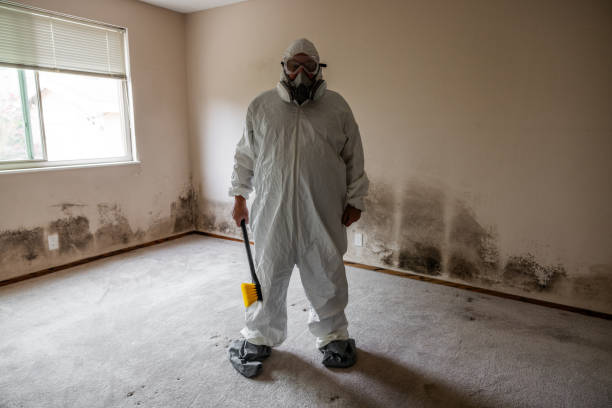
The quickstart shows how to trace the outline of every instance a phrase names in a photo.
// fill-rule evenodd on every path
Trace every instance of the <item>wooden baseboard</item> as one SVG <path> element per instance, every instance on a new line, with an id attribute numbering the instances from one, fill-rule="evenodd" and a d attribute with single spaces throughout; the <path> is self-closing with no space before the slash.
<path id="1" fill-rule="evenodd" d="M 612 320 L 612 314 L 550 302 L 507 293 L 444 280 L 412 273 L 393 270 L 349 261 L 344 261 L 345 265 L 401 277 L 418 280 L 431 283 L 453 287 L 470 291 L 505 298 L 538 305 L 567 311 L 608 320 Z M 241 239 L 195 230 L 168 237 L 112 251 L 62 265 L 49 268 L 6 280 L 0 281 L 0 287 L 45 275 L 61 270 L 80 265 L 104 258 L 109 257 L 137 249 L 158 244 L 192 234 L 202 235 L 227 240 L 239 242 L 244 242 Z"/>

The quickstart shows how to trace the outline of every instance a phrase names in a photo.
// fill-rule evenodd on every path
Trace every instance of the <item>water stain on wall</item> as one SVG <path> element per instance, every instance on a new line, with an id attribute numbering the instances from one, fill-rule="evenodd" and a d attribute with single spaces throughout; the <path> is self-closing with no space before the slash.
<path id="1" fill-rule="evenodd" d="M 4 265 L 13 262 L 31 261 L 37 258 L 45 252 L 44 241 L 44 229 L 39 227 L 31 229 L 19 229 L 0 232 L 0 264 Z"/>
<path id="2" fill-rule="evenodd" d="M 87 250 L 93 242 L 93 236 L 90 231 L 89 220 L 84 216 L 80 215 L 78 216 L 71 216 L 58 219 L 50 223 L 48 230 L 50 234 L 57 233 L 59 242 L 59 250 L 60 254 L 64 254 L 72 252 L 82 252 Z"/>

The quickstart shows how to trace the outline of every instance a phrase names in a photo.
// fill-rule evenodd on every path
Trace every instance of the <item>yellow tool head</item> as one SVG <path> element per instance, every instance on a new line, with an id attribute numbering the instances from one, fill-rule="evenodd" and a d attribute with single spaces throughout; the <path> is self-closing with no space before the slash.
<path id="1" fill-rule="evenodd" d="M 241 289 L 245 306 L 245 307 L 249 307 L 250 305 L 258 300 L 256 285 L 251 283 L 242 283 L 241 285 Z"/>

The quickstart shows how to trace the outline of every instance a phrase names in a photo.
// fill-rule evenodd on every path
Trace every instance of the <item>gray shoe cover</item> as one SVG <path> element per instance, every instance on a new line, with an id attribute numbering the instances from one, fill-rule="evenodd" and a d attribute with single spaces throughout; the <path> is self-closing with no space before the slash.
<path id="1" fill-rule="evenodd" d="M 228 349 L 229 359 L 232 365 L 239 373 L 248 378 L 253 377 L 259 374 L 262 368 L 262 363 L 260 362 L 271 354 L 271 347 L 264 345 L 257 345 L 250 343 L 244 339 L 232 341 Z"/>
<path id="2" fill-rule="evenodd" d="M 345 368 L 349 367 L 355 364 L 357 358 L 355 342 L 354 338 L 346 340 L 337 340 L 331 342 L 319 349 L 323 354 L 323 358 L 322 362 L 326 367 Z"/>

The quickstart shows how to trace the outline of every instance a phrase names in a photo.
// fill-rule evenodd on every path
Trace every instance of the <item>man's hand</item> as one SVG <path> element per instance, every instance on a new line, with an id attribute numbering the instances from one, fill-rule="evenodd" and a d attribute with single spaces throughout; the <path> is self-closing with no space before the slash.
<path id="1" fill-rule="evenodd" d="M 349 205 L 347 205 L 342 217 L 342 223 L 347 227 L 348 227 L 353 223 L 359 220 L 361 215 L 361 210 L 360 210 Z"/>
<path id="2" fill-rule="evenodd" d="M 235 196 L 235 201 L 232 213 L 232 217 L 235 221 L 237 226 L 240 227 L 242 219 L 244 219 L 246 224 L 250 223 L 249 222 L 249 215 L 246 203 L 246 199 L 241 196 Z"/>

